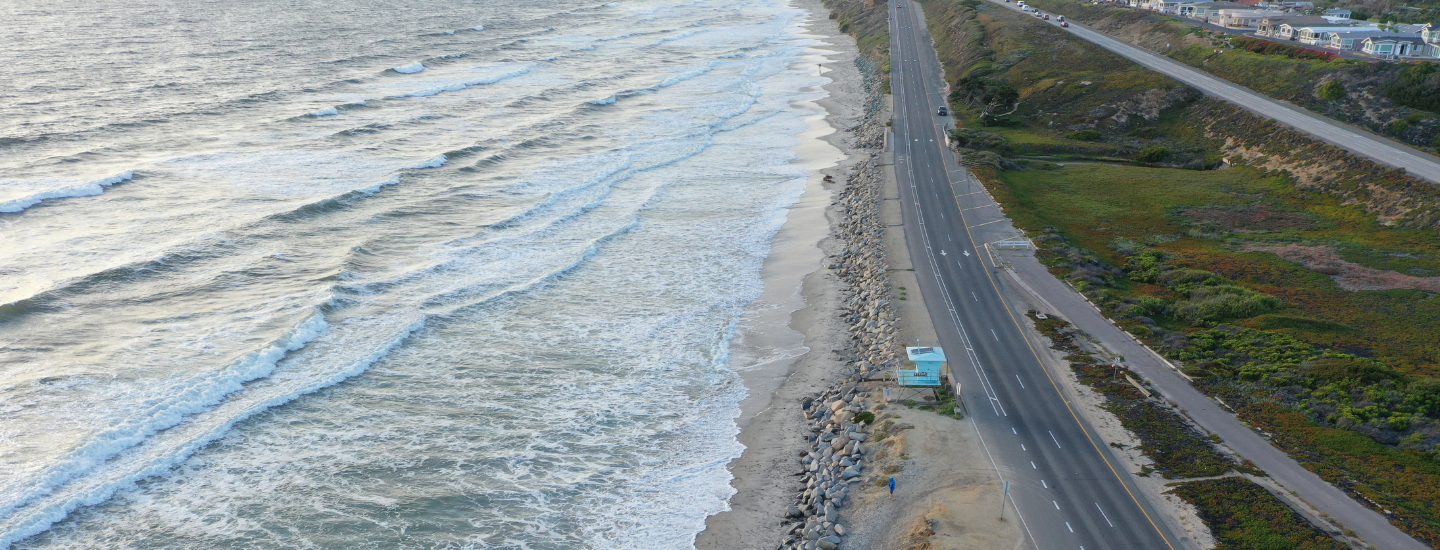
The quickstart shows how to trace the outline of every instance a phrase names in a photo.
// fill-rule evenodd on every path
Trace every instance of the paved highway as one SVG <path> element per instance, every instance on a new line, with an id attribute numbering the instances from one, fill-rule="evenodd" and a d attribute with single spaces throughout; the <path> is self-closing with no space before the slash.
<path id="1" fill-rule="evenodd" d="M 895 107 L 893 149 L 907 238 L 925 299 L 974 424 L 995 470 L 1011 485 L 1007 520 L 1020 522 L 1035 549 L 1160 549 L 1184 547 L 1099 438 L 1072 408 L 1024 335 L 1017 315 L 1004 300 L 973 227 L 1003 221 L 994 205 L 958 165 L 944 142 L 943 131 L 948 118 L 935 116 L 943 103 L 941 73 L 918 5 L 908 0 L 890 2 L 892 84 Z"/>
<path id="2" fill-rule="evenodd" d="M 1272 119 L 1343 149 L 1389 166 L 1403 168 L 1410 174 L 1440 184 L 1440 159 L 1368 132 L 1271 98 L 1171 59 L 1129 44 L 1071 21 L 1069 27 L 1064 29 L 1081 38 L 1148 68 L 1187 84 L 1209 95 L 1225 100 L 1263 117 Z M 1019 11 L 1015 4 L 990 0 L 998 5 Z"/>

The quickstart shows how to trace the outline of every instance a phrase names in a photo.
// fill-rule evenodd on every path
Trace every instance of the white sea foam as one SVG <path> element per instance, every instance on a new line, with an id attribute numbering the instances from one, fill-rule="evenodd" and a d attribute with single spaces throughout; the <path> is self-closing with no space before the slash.
<path id="1" fill-rule="evenodd" d="M 526 65 L 503 73 L 476 78 L 468 78 L 456 79 L 432 85 L 422 89 L 395 94 L 386 97 L 392 98 L 423 97 L 432 96 L 447 92 L 456 92 L 474 86 L 494 84 L 529 73 L 533 65 Z"/>
<path id="2" fill-rule="evenodd" d="M 796 185 L 786 137 L 799 132 L 789 111 L 797 87 L 815 85 L 809 75 L 785 76 L 795 46 L 771 41 L 796 12 L 777 2 L 703 1 L 662 10 L 645 35 L 713 19 L 715 8 L 734 12 L 734 27 L 672 43 L 700 63 L 678 70 L 641 40 L 616 42 L 579 64 L 556 63 L 505 86 L 424 101 L 377 101 L 356 115 L 294 124 L 338 143 L 249 140 L 242 146 L 212 145 L 162 166 L 200 203 L 287 208 L 330 194 L 345 198 L 345 208 L 308 208 L 226 233 L 200 253 L 190 251 L 105 284 L 126 301 L 184 295 L 211 306 L 292 291 L 254 286 L 270 279 L 335 286 L 325 332 L 277 363 L 273 371 L 67 482 L 0 521 L 0 544 L 45 530 L 19 549 L 112 546 L 208 547 L 226 545 L 346 547 L 363 540 L 378 546 L 656 548 L 684 547 L 731 493 L 725 466 L 741 450 L 734 438 L 735 404 L 743 393 L 725 355 L 738 315 L 759 290 L 758 269 Z M 339 106 L 356 97 L 423 97 L 515 73 L 516 65 L 464 66 L 470 59 L 436 64 L 414 78 L 360 76 L 320 100 Z M 212 341 L 166 347 L 150 339 L 128 343 L 183 366 L 182 372 L 213 374 Z M 189 308 L 140 327 L 152 333 L 202 331 L 226 316 L 198 317 Z M 631 30 L 634 20 L 618 13 L 586 15 L 607 26 L 559 31 L 608 35 Z M 278 257 L 273 263 L 234 266 L 195 260 L 215 254 Z M 770 59 L 702 63 L 749 43 Z M 524 58 L 548 56 L 575 43 L 536 41 Z M 126 418 L 131 409 L 111 406 L 124 393 L 75 402 L 102 404 L 113 418 Z M 617 103 L 605 93 L 645 86 L 649 97 Z M 412 178 L 406 170 L 439 168 L 451 161 L 484 163 Z M 116 329 L 130 329 L 135 311 L 116 298 Z M 563 148 L 506 146 L 550 140 L 574 144 Z M 613 105 L 603 109 L 560 109 L 589 101 Z M 225 322 L 242 327 L 254 321 L 237 313 Z M 96 379 L 95 386 L 123 387 L 126 380 Z M 454 513 L 419 516 L 435 505 Z M 477 49 L 478 64 L 496 58 Z M 402 192 L 375 192 L 403 182 Z"/>
<path id="3" fill-rule="evenodd" d="M 393 71 L 404 74 L 412 74 L 424 71 L 426 68 L 421 62 L 416 62 L 411 64 L 393 68 Z"/>
<path id="4" fill-rule="evenodd" d="M 337 115 L 340 113 L 336 107 L 331 107 L 327 108 L 308 113 L 309 116 L 316 117 L 329 116 L 333 115 Z"/>
<path id="5" fill-rule="evenodd" d="M 89 441 L 46 468 L 42 475 L 28 479 L 25 485 L 11 488 L 0 497 L 0 518 L 12 519 L 12 512 L 31 501 L 53 494 L 58 487 L 102 465 L 117 454 L 142 443 L 162 430 L 175 426 L 186 418 L 216 405 L 226 396 L 242 389 L 244 384 L 271 375 L 278 361 L 288 353 L 300 349 L 323 333 L 328 327 L 322 315 L 314 314 L 281 338 L 267 347 L 237 360 L 217 373 L 174 380 L 138 417 L 126 418 L 95 433 Z M 88 494 L 87 499 L 64 506 L 57 510 L 35 514 L 34 509 L 18 515 L 38 516 L 33 521 L 0 525 L 0 548 L 42 530 L 80 504 L 95 496 Z M 99 499 L 109 498 L 110 488 Z"/>
<path id="6" fill-rule="evenodd" d="M 0 213 L 17 213 L 47 200 L 91 196 L 103 194 L 105 188 L 133 178 L 133 171 L 126 171 L 119 174 L 98 180 L 76 184 L 48 181 L 10 182 L 0 181 L 0 187 L 13 186 L 19 189 L 33 188 L 38 186 L 53 185 L 58 185 L 58 187 L 38 191 L 16 198 L 0 202 Z"/>
<path id="7" fill-rule="evenodd" d="M 617 97 L 614 94 L 605 98 L 594 100 L 587 102 L 594 105 L 609 105 L 613 104 L 617 101 Z"/>
<path id="8" fill-rule="evenodd" d="M 478 25 L 473 27 L 470 29 L 476 31 L 482 31 L 486 28 L 482 25 Z"/>

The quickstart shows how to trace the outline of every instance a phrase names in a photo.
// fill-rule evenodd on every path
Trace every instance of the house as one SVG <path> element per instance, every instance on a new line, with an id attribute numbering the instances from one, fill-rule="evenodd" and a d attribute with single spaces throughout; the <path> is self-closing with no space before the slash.
<path id="1" fill-rule="evenodd" d="M 1292 39 L 1308 45 L 1318 45 L 1325 46 L 1329 44 L 1331 33 L 1372 32 L 1376 32 L 1376 29 L 1350 26 L 1308 26 L 1304 27 L 1296 27 Z"/>
<path id="2" fill-rule="evenodd" d="M 1352 10 L 1336 8 L 1326 10 L 1323 14 L 1323 16 L 1344 19 L 1350 19 L 1352 14 Z"/>
<path id="3" fill-rule="evenodd" d="M 1425 43 L 1422 39 L 1414 37 L 1390 36 L 1379 37 L 1371 36 L 1363 39 L 1359 49 L 1363 53 L 1380 57 L 1394 58 L 1403 57 L 1414 57 L 1421 53 Z"/>
<path id="4" fill-rule="evenodd" d="M 1152 0 L 1146 4 L 1146 9 L 1169 14 L 1178 14 L 1181 6 L 1197 3 L 1197 0 Z"/>
<path id="5" fill-rule="evenodd" d="M 1245 9 L 1245 5 L 1234 2 L 1218 1 L 1220 2 L 1205 2 L 1189 4 L 1183 4 L 1178 7 L 1178 13 L 1180 16 L 1203 20 L 1208 22 L 1218 20 L 1218 10 L 1225 9 Z"/>
<path id="6" fill-rule="evenodd" d="M 1426 24 L 1421 26 L 1421 30 L 1420 35 L 1425 44 L 1423 48 L 1420 56 L 1430 58 L 1440 58 L 1440 28 L 1433 24 Z"/>
<path id="7" fill-rule="evenodd" d="M 1283 12 L 1247 9 L 1232 10 L 1228 9 L 1218 10 L 1219 18 L 1217 24 L 1222 27 L 1235 28 L 1256 28 L 1261 20 L 1267 17 L 1277 17 L 1285 15 Z"/>
<path id="8" fill-rule="evenodd" d="M 1350 51 L 1357 51 L 1365 39 L 1375 37 L 1385 36 L 1389 34 L 1372 28 L 1353 28 L 1347 31 L 1337 31 L 1326 34 L 1324 46 L 1331 49 Z"/>
<path id="9" fill-rule="evenodd" d="M 1299 27 L 1328 24 L 1328 21 L 1321 17 L 1309 16 L 1295 16 L 1266 17 L 1262 19 L 1257 27 L 1256 35 L 1293 40 L 1293 27 Z M 1288 25 L 1292 30 L 1291 36 L 1280 36 L 1281 25 Z"/>

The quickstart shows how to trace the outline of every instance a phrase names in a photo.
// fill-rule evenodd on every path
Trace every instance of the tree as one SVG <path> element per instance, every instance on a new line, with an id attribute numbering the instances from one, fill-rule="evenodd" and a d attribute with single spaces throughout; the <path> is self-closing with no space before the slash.
<path id="1" fill-rule="evenodd" d="M 1342 100 L 1347 97 L 1347 92 L 1343 84 L 1337 80 L 1329 80 L 1318 87 L 1317 94 L 1319 98 L 1328 101 L 1337 101 Z"/>

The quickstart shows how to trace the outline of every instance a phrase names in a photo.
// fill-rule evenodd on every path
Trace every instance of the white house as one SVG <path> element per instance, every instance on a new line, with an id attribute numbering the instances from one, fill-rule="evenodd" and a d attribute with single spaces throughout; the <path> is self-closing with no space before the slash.
<path id="1" fill-rule="evenodd" d="M 1319 17 L 1305 16 L 1284 16 L 1280 17 L 1268 17 L 1261 20 L 1257 27 L 1256 35 L 1293 40 L 1293 28 L 1314 25 L 1323 25 L 1329 23 L 1324 19 Z M 1291 34 L 1282 35 L 1283 29 L 1291 29 Z"/>
<path id="2" fill-rule="evenodd" d="M 1362 53 L 1382 57 L 1417 57 L 1425 45 L 1424 41 L 1418 38 L 1408 37 L 1386 36 L 1388 37 L 1366 37 L 1359 48 Z"/>
<path id="3" fill-rule="evenodd" d="M 1232 2 L 1222 2 L 1205 2 L 1189 4 L 1183 4 L 1178 7 L 1178 14 L 1183 17 L 1198 19 L 1208 22 L 1212 22 L 1218 20 L 1218 11 L 1224 9 L 1249 9 L 1243 4 Z"/>
<path id="4" fill-rule="evenodd" d="M 1386 37 L 1394 35 L 1371 28 L 1352 28 L 1348 30 L 1331 32 L 1326 35 L 1325 47 L 1332 49 L 1348 51 L 1358 51 L 1365 40 L 1372 38 Z"/>
<path id="5" fill-rule="evenodd" d="M 1324 16 L 1342 19 L 1350 19 L 1352 14 L 1352 10 L 1336 8 L 1326 10 L 1323 14 Z"/>
<path id="6" fill-rule="evenodd" d="M 1261 20 L 1268 17 L 1277 17 L 1285 15 L 1283 12 L 1258 10 L 1237 10 L 1223 9 L 1218 11 L 1219 17 L 1217 24 L 1223 27 L 1234 28 L 1256 28 Z"/>
<path id="7" fill-rule="evenodd" d="M 1295 28 L 1293 39 L 1308 45 L 1328 45 L 1330 41 L 1330 33 L 1375 32 L 1375 29 L 1371 29 L 1359 28 L 1351 26 L 1308 26 Z"/>

